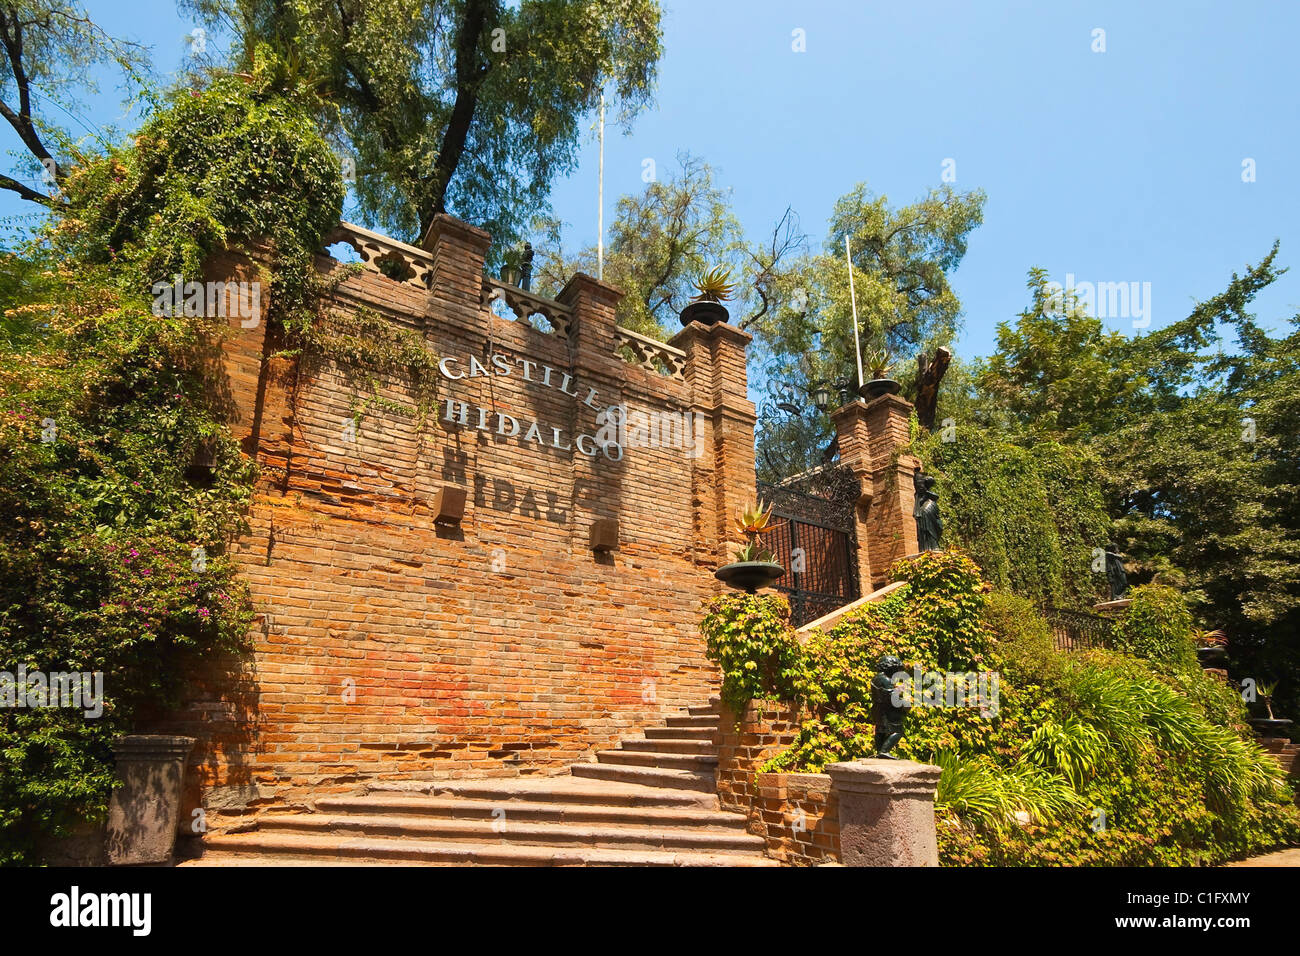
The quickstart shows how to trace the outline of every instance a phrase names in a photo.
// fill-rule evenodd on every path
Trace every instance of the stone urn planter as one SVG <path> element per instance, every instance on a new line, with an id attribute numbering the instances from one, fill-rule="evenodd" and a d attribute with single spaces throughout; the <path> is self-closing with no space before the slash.
<path id="1" fill-rule="evenodd" d="M 887 394 L 897 394 L 901 389 L 901 384 L 896 380 L 881 377 L 868 380 L 859 388 L 859 394 L 863 399 L 871 400 Z"/>
<path id="2" fill-rule="evenodd" d="M 1220 645 L 1209 645 L 1196 648 L 1198 660 L 1202 667 L 1216 667 L 1225 662 L 1228 656 L 1227 648 Z"/>
<path id="3" fill-rule="evenodd" d="M 753 594 L 760 588 L 768 586 L 782 576 L 785 570 L 781 564 L 763 561 L 732 562 L 716 570 L 715 577 L 731 587 Z"/>
<path id="4" fill-rule="evenodd" d="M 116 739 L 113 746 L 119 786 L 114 789 L 110 799 L 107 832 L 107 857 L 110 865 L 164 864 L 171 860 L 177 833 L 186 761 L 195 743 L 195 738 L 165 735 L 128 735 Z"/>
<path id="5" fill-rule="evenodd" d="M 1264 717 L 1247 718 L 1259 737 L 1283 737 L 1287 736 L 1293 723 L 1291 719 Z"/>
<path id="6" fill-rule="evenodd" d="M 680 312 L 679 319 L 684 328 L 694 321 L 709 326 L 717 324 L 725 324 L 729 318 L 729 312 L 720 302 L 708 301 L 692 301 Z"/>

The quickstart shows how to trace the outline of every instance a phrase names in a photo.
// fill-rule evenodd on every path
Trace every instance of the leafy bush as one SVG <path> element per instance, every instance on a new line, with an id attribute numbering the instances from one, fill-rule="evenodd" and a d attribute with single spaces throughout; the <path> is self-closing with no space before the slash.
<path id="1" fill-rule="evenodd" d="M 1197 661 L 1192 631 L 1192 618 L 1179 592 L 1168 586 L 1150 584 L 1133 588 L 1129 595 L 1131 603 L 1116 625 L 1114 633 L 1115 646 L 1126 653 L 1177 669 L 1196 667 Z"/>
<path id="2" fill-rule="evenodd" d="M 146 123 L 135 141 L 77 166 L 64 186 L 68 202 L 1 289 L 5 336 L 0 345 L 0 654 L 2 671 L 104 672 L 105 712 L 99 719 L 86 719 L 78 709 L 0 709 L 0 862 L 33 862 L 38 845 L 79 822 L 102 818 L 112 781 L 111 740 L 144 716 L 176 703 L 192 663 L 241 652 L 252 616 L 250 598 L 225 547 L 240 530 L 255 476 L 253 466 L 228 433 L 219 389 L 206 370 L 225 321 L 153 314 L 151 286 L 176 274 L 198 281 L 206 255 L 237 239 L 273 236 L 274 314 L 286 320 L 306 305 L 309 256 L 338 218 L 343 190 L 333 155 L 295 99 L 276 94 L 274 68 L 249 77 L 224 77 L 203 92 L 180 91 Z"/>
<path id="3" fill-rule="evenodd" d="M 944 441 L 940 430 L 917 441 L 912 449 L 935 477 L 944 517 L 944 544 L 967 550 L 996 589 L 1013 592 L 1039 603 L 1090 604 L 1099 580 L 1091 569 L 1093 550 L 1106 542 L 1111 528 L 1100 490 L 1096 464 L 1081 452 L 1052 442 L 1038 442 L 1031 450 L 1012 444 L 992 431 L 963 422 L 956 441 Z"/>
<path id="4" fill-rule="evenodd" d="M 790 623 L 790 608 L 787 600 L 779 595 L 726 594 L 711 600 L 700 628 L 706 639 L 706 654 L 722 671 L 721 699 L 733 712 L 740 714 L 750 700 L 756 698 L 791 699 L 799 675 L 800 657 L 799 644 Z"/>

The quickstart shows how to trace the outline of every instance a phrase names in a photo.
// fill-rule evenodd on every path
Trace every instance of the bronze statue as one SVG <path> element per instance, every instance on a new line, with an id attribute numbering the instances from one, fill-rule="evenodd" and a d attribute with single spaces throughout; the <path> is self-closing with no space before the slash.
<path id="1" fill-rule="evenodd" d="M 938 506 L 938 495 L 933 491 L 934 477 L 924 474 L 918 469 L 914 477 L 914 516 L 917 528 L 918 550 L 922 552 L 938 549 L 942 532 L 942 523 Z"/>
<path id="2" fill-rule="evenodd" d="M 872 716 L 875 729 L 874 742 L 877 758 L 898 759 L 890 752 L 902 738 L 904 721 L 911 704 L 895 701 L 896 686 L 894 677 L 905 670 L 903 662 L 897 656 L 887 655 L 880 659 L 877 673 L 873 678 L 871 684 Z"/>
<path id="3" fill-rule="evenodd" d="M 1110 601 L 1116 601 L 1122 599 L 1128 589 L 1127 577 L 1123 562 L 1123 557 L 1118 551 L 1116 543 L 1107 543 L 1105 554 L 1106 575 L 1110 586 Z"/>

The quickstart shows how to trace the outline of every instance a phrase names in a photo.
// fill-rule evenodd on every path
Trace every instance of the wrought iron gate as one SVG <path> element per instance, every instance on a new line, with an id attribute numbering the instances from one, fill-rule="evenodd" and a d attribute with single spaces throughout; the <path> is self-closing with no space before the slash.
<path id="1" fill-rule="evenodd" d="M 787 570 L 772 586 L 789 598 L 794 625 L 799 627 L 859 598 L 854 506 L 858 495 L 857 480 L 848 469 L 831 468 L 777 485 L 759 482 L 758 496 L 772 506 L 774 529 L 764 535 L 763 546 L 774 553 L 776 561 Z"/>

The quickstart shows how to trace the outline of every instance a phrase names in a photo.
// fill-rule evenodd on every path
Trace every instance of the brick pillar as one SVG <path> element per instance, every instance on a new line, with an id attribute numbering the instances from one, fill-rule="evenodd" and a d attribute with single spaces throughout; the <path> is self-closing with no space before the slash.
<path id="1" fill-rule="evenodd" d="M 430 254 L 433 261 L 430 277 L 430 291 L 425 317 L 436 314 L 439 322 L 449 322 L 471 330 L 480 330 L 483 322 L 479 317 L 481 305 L 484 261 L 491 244 L 491 234 L 447 214 L 438 214 L 434 219 L 421 244 Z"/>
<path id="2" fill-rule="evenodd" d="M 895 454 L 909 443 L 909 419 L 914 405 L 897 395 L 884 395 L 867 402 L 856 400 L 831 413 L 836 427 L 841 462 L 852 469 L 860 484 L 860 497 L 855 512 L 860 586 L 864 595 L 885 585 L 890 566 L 899 559 L 918 551 L 915 521 L 912 515 L 914 495 L 913 477 L 921 462 L 912 455 Z"/>
<path id="3" fill-rule="evenodd" d="M 594 433 L 593 417 L 603 410 L 621 402 L 625 364 L 615 353 L 616 308 L 623 295 L 621 291 L 584 273 L 576 273 L 556 296 L 556 301 L 572 309 L 569 344 L 574 379 L 580 383 L 580 396 L 570 407 L 569 431 Z M 621 518 L 619 536 L 626 541 L 631 533 L 646 532 L 621 514 L 625 500 L 623 484 L 624 466 L 601 455 L 589 457 L 575 452 L 572 463 L 575 486 L 573 519 L 571 527 L 573 545 L 578 551 L 587 548 L 592 524 L 599 518 Z M 581 404 L 589 397 L 594 408 Z"/>
<path id="4" fill-rule="evenodd" d="M 756 408 L 747 398 L 746 348 L 753 336 L 727 323 L 708 325 L 693 321 L 669 341 L 686 353 L 685 378 L 691 390 L 691 410 L 704 417 L 704 452 L 694 461 L 693 480 L 697 538 L 711 547 L 704 559 L 716 567 L 731 561 L 733 549 L 743 545 L 743 537 L 732 528 L 735 513 L 756 497 L 754 434 Z"/>

